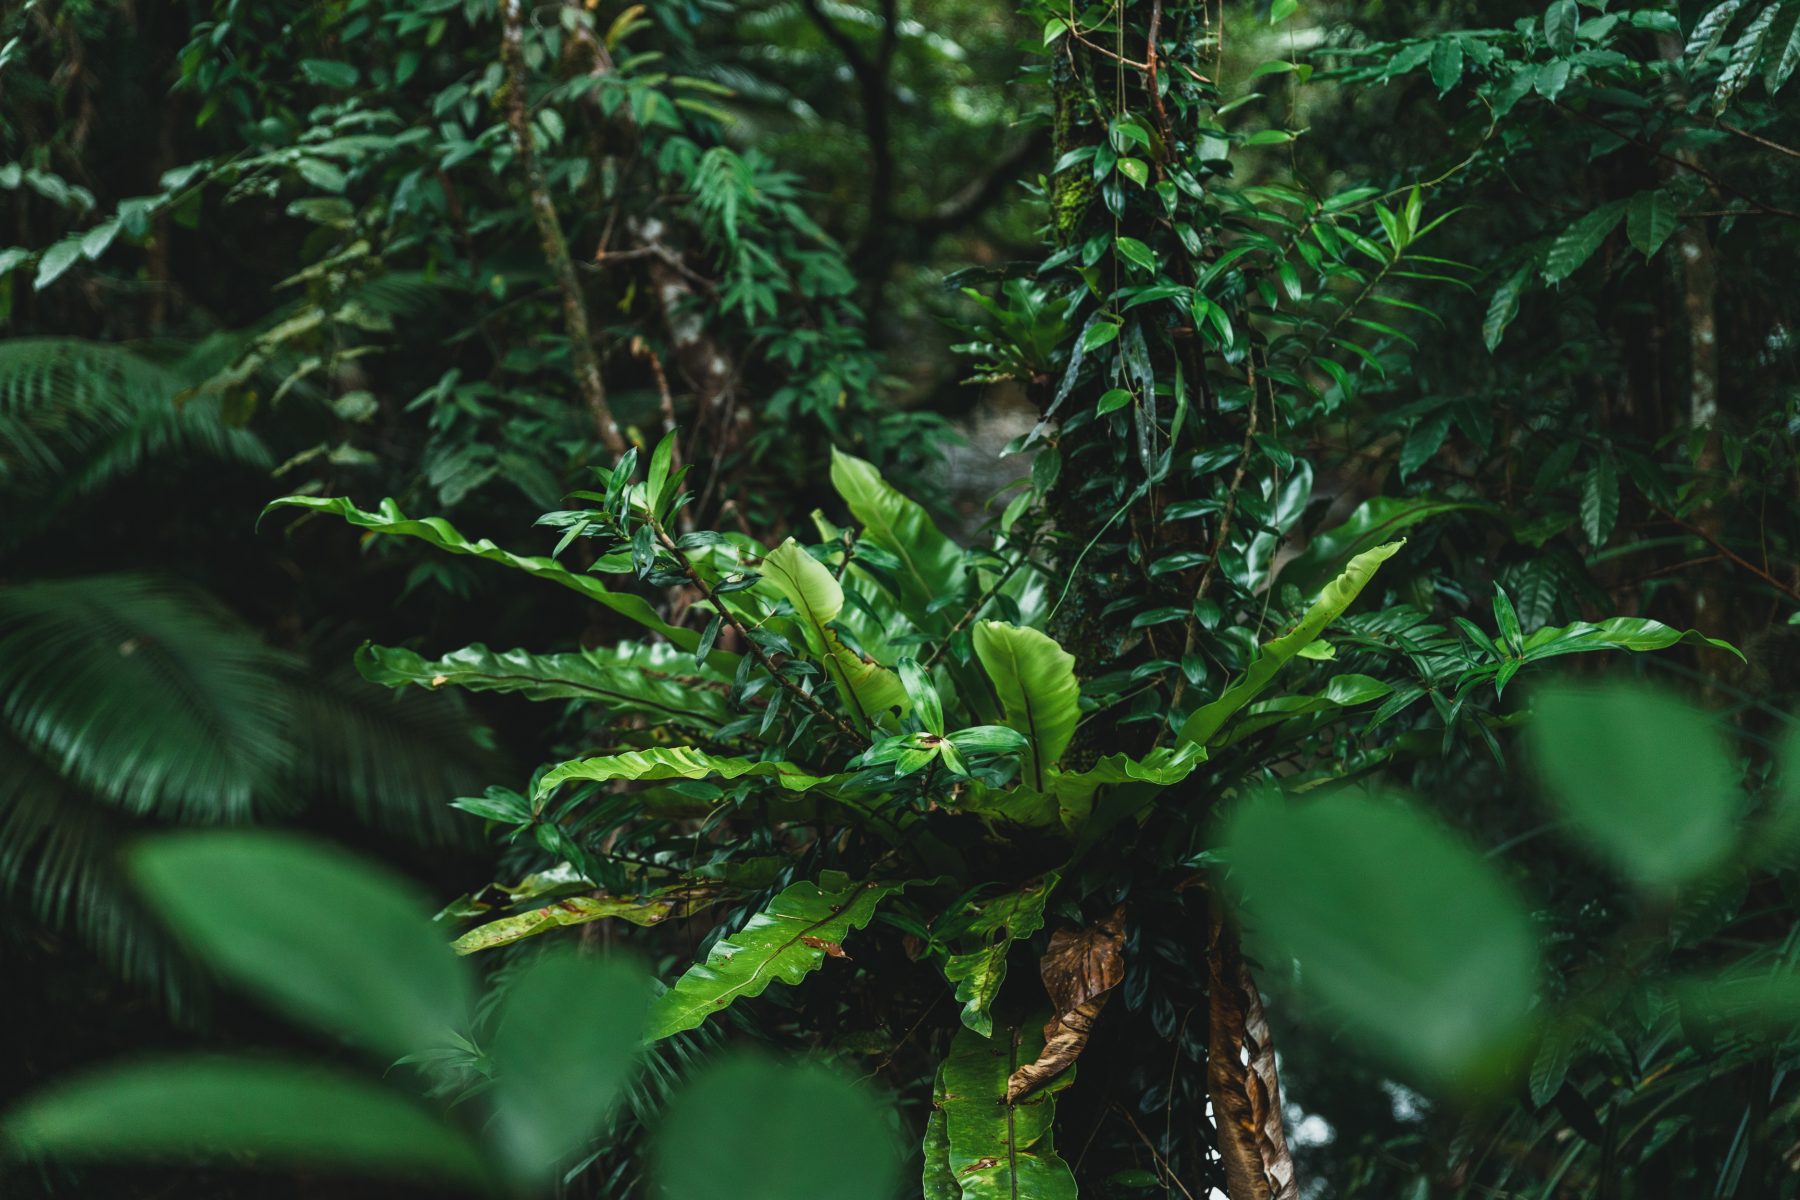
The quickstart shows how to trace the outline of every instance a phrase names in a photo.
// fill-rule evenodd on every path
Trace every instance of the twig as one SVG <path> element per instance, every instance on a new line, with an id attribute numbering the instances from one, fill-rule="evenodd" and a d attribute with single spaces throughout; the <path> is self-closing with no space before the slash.
<path id="1" fill-rule="evenodd" d="M 500 0 L 502 34 L 501 59 L 505 80 L 502 90 L 503 107 L 523 172 L 529 205 L 549 268 L 561 294 L 564 321 L 575 377 L 604 447 L 614 456 L 625 453 L 627 445 L 609 405 L 585 303 L 558 215 L 537 160 L 527 111 L 523 41 L 524 17 L 522 0 Z"/>
<path id="2" fill-rule="evenodd" d="M 1715 121 L 1718 127 L 1737 136 L 1742 137 L 1789 157 L 1800 158 L 1800 151 L 1757 134 L 1730 124 L 1722 120 Z"/>
<path id="3" fill-rule="evenodd" d="M 1700 537 L 1731 562 L 1747 570 L 1788 597 L 1800 603 L 1800 590 L 1783 583 L 1773 575 L 1740 556 L 1722 543 L 1711 533 L 1660 507 L 1656 507 L 1655 511 L 1688 532 Z"/>

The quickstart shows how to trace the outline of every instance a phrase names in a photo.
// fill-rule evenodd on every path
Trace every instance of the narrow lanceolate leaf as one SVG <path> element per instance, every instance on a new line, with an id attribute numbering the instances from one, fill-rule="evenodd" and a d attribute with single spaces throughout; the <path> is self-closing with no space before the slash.
<path id="1" fill-rule="evenodd" d="M 1628 238 L 1633 246 L 1647 257 L 1654 256 L 1675 230 L 1678 218 L 1678 210 L 1673 198 L 1661 188 L 1639 192 L 1630 199 L 1626 220 Z"/>
<path id="2" fill-rule="evenodd" d="M 1259 994 L 1233 930 L 1213 904 L 1212 936 L 1208 951 L 1209 997 L 1208 1087 L 1228 1193 L 1232 1200 L 1298 1200 L 1297 1174 L 1285 1137 L 1275 1051 Z"/>
<path id="3" fill-rule="evenodd" d="M 833 449 L 830 474 L 833 485 L 858 521 L 864 525 L 863 537 L 900 559 L 902 565 L 898 582 L 906 615 L 923 629 L 946 633 L 955 620 L 955 612 L 926 612 L 932 601 L 961 592 L 966 577 L 960 548 L 939 530 L 922 506 L 892 488 L 871 463 Z"/>
<path id="4" fill-rule="evenodd" d="M 1026 753 L 1025 781 L 1041 792 L 1045 787 L 1048 769 L 1054 766 L 1068 746 L 1079 718 L 1079 688 L 1074 672 L 1074 659 L 1055 640 L 1040 632 L 995 621 L 978 621 L 973 630 L 973 646 L 1004 708 L 1004 723 L 1024 735 L 1030 744 Z"/>
<path id="5" fill-rule="evenodd" d="M 1520 268 L 1497 288 L 1491 299 L 1483 324 L 1483 341 L 1490 353 L 1497 349 L 1503 338 L 1506 329 L 1519 312 L 1521 295 L 1529 280 L 1531 267 L 1527 265 Z"/>
<path id="6" fill-rule="evenodd" d="M 945 965 L 945 976 L 956 985 L 955 998 L 963 1003 L 961 1023 L 984 1036 L 992 1035 L 993 1025 L 989 1009 L 1005 978 L 1007 955 L 1013 942 L 1029 937 L 1042 927 L 1045 903 L 1061 877 L 1054 871 L 1033 883 L 980 904 L 964 935 L 980 945 L 975 950 L 950 956 Z"/>
<path id="7" fill-rule="evenodd" d="M 1610 458 L 1603 456 L 1595 461 L 1584 476 L 1581 503 L 1581 524 L 1590 544 L 1595 550 L 1602 548 L 1610 537 L 1618 516 L 1620 499 L 1617 472 Z"/>
<path id="8" fill-rule="evenodd" d="M 814 789 L 829 791 L 848 777 L 844 776 L 811 776 L 792 763 L 755 760 L 740 757 L 714 756 L 689 747 L 669 747 L 569 761 L 554 768 L 541 779 L 536 793 L 541 799 L 563 783 L 573 780 L 605 781 L 624 780 L 704 779 L 714 776 L 729 780 L 749 776 L 772 779 L 786 791 L 802 792 Z"/>
<path id="9" fill-rule="evenodd" d="M 965 1028 L 958 1031 L 939 1073 L 935 1102 L 944 1119 L 949 1173 L 958 1187 L 957 1200 L 1078 1200 L 1075 1181 L 1068 1165 L 1055 1153 L 1053 1134 L 1055 1103 L 1050 1089 L 1017 1103 L 1007 1101 L 1007 1079 L 1017 1067 L 1036 1058 L 1044 1043 L 1036 1022 L 1003 1026 L 989 1039 Z"/>
<path id="10" fill-rule="evenodd" d="M 391 687 L 417 686 L 432 690 L 448 685 L 469 690 L 521 694 L 533 700 L 569 699 L 592 702 L 613 711 L 645 714 L 658 720 L 711 730 L 731 718 L 723 695 L 731 677 L 694 668 L 692 656 L 667 644 L 637 643 L 565 653 L 533 654 L 525 650 L 493 651 L 478 643 L 432 660 L 407 649 L 364 643 L 354 661 L 365 679 Z"/>
<path id="11" fill-rule="evenodd" d="M 465 955 L 509 944 L 559 928 L 616 918 L 640 926 L 652 926 L 673 917 L 690 917 L 728 895 L 719 884 L 702 882 L 681 884 L 659 889 L 641 897 L 622 897 L 602 894 L 569 896 L 543 906 L 492 921 L 465 932 L 450 944 L 457 954 Z"/>
<path id="12" fill-rule="evenodd" d="M 1382 564 L 1406 543 L 1402 539 L 1356 555 L 1337 578 L 1328 585 L 1292 631 L 1264 645 L 1242 678 L 1217 699 L 1193 713 L 1184 724 L 1180 735 L 1183 742 L 1207 743 L 1229 718 L 1258 695 L 1288 661 L 1318 638 L 1325 628 L 1351 605 Z"/>
<path id="13" fill-rule="evenodd" d="M 350 524 L 376 533 L 415 537 L 449 553 L 479 557 L 570 588 L 690 651 L 697 648 L 699 633 L 668 624 L 643 597 L 610 590 L 593 577 L 572 572 L 550 557 L 517 555 L 504 550 L 488 539 L 468 540 L 452 524 L 440 518 L 408 519 L 392 499 L 385 499 L 375 513 L 361 510 L 344 497 L 289 496 L 270 502 L 263 513 L 279 507 L 293 507 L 334 514 Z M 721 667 L 735 667 L 736 656 L 713 651 Z"/>
<path id="14" fill-rule="evenodd" d="M 1082 930 L 1062 929 L 1053 934 L 1040 964 L 1040 976 L 1053 1006 L 1053 1015 L 1044 1027 L 1045 1044 L 1034 1058 L 1015 1067 L 1007 1079 L 1006 1100 L 1012 1104 L 1065 1076 L 1086 1045 L 1111 991 L 1124 981 L 1124 909 L 1120 907 L 1104 919 Z"/>
<path id="15" fill-rule="evenodd" d="M 843 943 L 848 934 L 867 925 L 883 898 L 905 887 L 905 883 L 853 882 L 833 871 L 817 885 L 806 881 L 789 886 L 737 933 L 715 944 L 705 962 L 691 967 L 653 1006 L 648 1035 L 652 1041 L 694 1028 L 741 997 L 759 995 L 773 982 L 797 984 L 830 957 L 845 957 Z"/>
<path id="16" fill-rule="evenodd" d="M 824 666 L 860 728 L 866 731 L 894 709 L 906 710 L 911 704 L 898 676 L 886 667 L 867 661 L 844 644 L 830 626 L 844 608 L 844 593 L 832 573 L 790 538 L 766 556 L 762 564 L 763 580 L 793 606 L 802 637 L 811 655 Z"/>
<path id="17" fill-rule="evenodd" d="M 337 1168 L 412 1178 L 422 1175 L 466 1184 L 483 1180 L 487 1173 L 475 1148 L 460 1133 L 394 1090 L 313 1067 L 263 1061 L 189 1057 L 103 1069 L 34 1096 L 8 1112 L 0 1126 L 0 1139 L 12 1156 L 47 1157 L 63 1162 L 209 1159 L 241 1165 L 247 1156 L 266 1167 Z"/>

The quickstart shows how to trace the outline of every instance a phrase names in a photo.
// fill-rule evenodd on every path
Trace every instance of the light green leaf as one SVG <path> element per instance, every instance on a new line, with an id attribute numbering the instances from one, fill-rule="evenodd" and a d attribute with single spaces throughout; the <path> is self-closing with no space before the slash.
<path id="1" fill-rule="evenodd" d="M 470 929 L 450 944 L 460 956 L 514 943 L 558 928 L 580 925 L 607 919 L 620 919 L 639 926 L 653 926 L 672 917 L 689 918 L 725 897 L 727 893 L 716 884 L 693 882 L 661 887 L 642 896 L 574 895 L 563 897 L 543 906 L 498 919 Z"/>
<path id="2" fill-rule="evenodd" d="M 313 1067 L 263 1061 L 195 1058 L 154 1061 L 102 1069 L 42 1092 L 9 1111 L 0 1127 L 10 1156 L 51 1157 L 61 1161 L 177 1160 L 197 1156 L 240 1165 L 248 1154 L 265 1167 L 350 1170 L 479 1185 L 487 1174 L 475 1148 L 462 1136 L 414 1102 L 389 1089 Z"/>
<path id="3" fill-rule="evenodd" d="M 1002 1025 L 991 1038 L 965 1028 L 957 1030 L 948 1059 L 940 1067 L 933 1103 L 944 1115 L 950 1173 L 960 1186 L 960 1200 L 1076 1200 L 1077 1190 L 1071 1170 L 1054 1151 L 1055 1084 L 1018 1103 L 1007 1104 L 1007 1079 L 1015 1068 L 1035 1061 L 1044 1043 L 1040 1020 L 1018 1025 Z"/>
<path id="4" fill-rule="evenodd" d="M 884 1104 L 866 1088 L 818 1063 L 778 1063 L 748 1054 L 708 1069 L 678 1095 L 659 1124 L 655 1154 L 655 1195 L 670 1200 L 884 1200 L 899 1195 L 901 1157 Z"/>
<path id="5" fill-rule="evenodd" d="M 1061 822 L 1071 832 L 1079 831 L 1092 811 L 1095 796 L 1101 787 L 1142 782 L 1166 788 L 1184 779 L 1208 757 L 1205 747 L 1191 742 L 1174 749 L 1162 748 L 1153 750 L 1140 759 L 1124 754 L 1105 756 L 1087 770 L 1079 772 L 1051 771 L 1047 781 L 1048 791 L 1055 797 Z"/>
<path id="6" fill-rule="evenodd" d="M 273 832 L 220 831 L 171 834 L 142 844 L 129 853 L 128 872 L 142 895 L 177 935 L 223 975 L 298 1020 L 348 1038 L 381 1055 L 393 1058 L 441 1043 L 466 1020 L 469 978 L 430 922 L 431 904 L 398 878 L 320 842 Z"/>
<path id="7" fill-rule="evenodd" d="M 834 949 L 841 953 L 845 936 L 868 925 L 882 899 L 907 885 L 869 881 L 856 884 L 840 876 L 826 879 L 824 887 L 808 882 L 793 883 L 778 895 L 740 931 L 714 945 L 705 962 L 691 966 L 669 990 L 653 1004 L 647 1037 L 655 1041 L 696 1027 L 741 997 L 759 995 L 774 981 L 795 985 L 821 966 Z"/>
<path id="8" fill-rule="evenodd" d="M 1257 696 L 1272 680 L 1277 673 L 1353 603 L 1383 562 L 1393 556 L 1405 543 L 1403 539 L 1357 554 L 1338 577 L 1328 584 L 1292 631 L 1263 645 L 1243 677 L 1212 702 L 1195 711 L 1182 726 L 1181 741 L 1204 744 L 1239 710 Z"/>
<path id="9" fill-rule="evenodd" d="M 42 252 L 33 284 L 34 291 L 41 291 L 59 278 L 82 256 L 82 238 L 78 235 L 72 235 L 55 243 Z"/>
<path id="10" fill-rule="evenodd" d="M 1406 1068 L 1422 1083 L 1449 1091 L 1479 1091 L 1503 1084 L 1516 1057 L 1529 1045 L 1537 966 L 1536 940 L 1525 909 L 1487 862 L 1435 823 L 1407 806 L 1343 791 L 1297 802 L 1272 793 L 1249 802 L 1230 819 L 1224 839 L 1231 869 L 1225 880 L 1240 905 L 1247 934 L 1276 975 L 1275 953 L 1299 960 L 1299 983 L 1379 1055 Z"/>
<path id="11" fill-rule="evenodd" d="M 431 690 L 448 685 L 472 690 L 522 694 L 532 700 L 574 699 L 593 702 L 611 711 L 641 713 L 662 721 L 710 730 L 732 718 L 723 698 L 730 677 L 693 665 L 692 656 L 670 645 L 626 642 L 615 647 L 537 655 L 524 650 L 492 651 L 479 643 L 431 660 L 409 650 L 366 643 L 356 652 L 355 664 L 366 679 L 390 687 L 417 686 Z M 714 679 L 720 687 L 693 686 L 678 677 Z"/>
<path id="12" fill-rule="evenodd" d="M 896 673 L 866 660 L 848 648 L 828 625 L 837 619 L 844 606 L 843 589 L 831 572 L 790 538 L 766 556 L 762 564 L 763 582 L 793 605 L 804 641 L 812 655 L 824 665 L 845 703 L 852 709 L 858 727 L 867 731 L 894 709 L 907 710 L 911 703 Z"/>
<path id="13" fill-rule="evenodd" d="M 1555 54 L 1566 54 L 1574 49 L 1579 16 L 1576 0 L 1553 0 L 1544 14 L 1543 23 L 1546 43 Z"/>
<path id="14" fill-rule="evenodd" d="M 1043 792 L 1047 770 L 1056 764 L 1068 746 L 1079 718 L 1079 687 L 1074 674 L 1075 659 L 1050 637 L 1038 631 L 995 621 L 980 621 L 973 629 L 973 647 L 1004 708 L 1003 723 L 1026 736 L 1030 744 L 1025 757 L 1024 777 L 1029 785 Z"/>
<path id="15" fill-rule="evenodd" d="M 1483 321 L 1483 337 L 1486 348 L 1492 353 L 1502 341 L 1506 329 L 1519 312 L 1521 295 L 1530 278 L 1531 268 L 1529 264 L 1521 267 L 1495 290 Z"/>
<path id="16" fill-rule="evenodd" d="M 1718 865 L 1733 846 L 1742 798 L 1725 744 L 1703 714 L 1672 697 L 1650 689 L 1619 687 L 1597 690 L 1563 685 L 1541 688 L 1533 699 L 1534 719 L 1528 730 L 1529 745 L 1549 793 L 1587 843 L 1633 879 L 1648 886 L 1668 886 L 1692 879 Z"/>
<path id="17" fill-rule="evenodd" d="M 1115 247 L 1119 254 L 1147 271 L 1154 272 L 1158 266 L 1154 252 L 1141 240 L 1127 236 L 1120 236 L 1115 239 Z"/>
<path id="18" fill-rule="evenodd" d="M 568 950 L 538 958 L 507 990 L 491 1052 L 495 1071 L 495 1137 L 514 1172 L 526 1180 L 547 1180 L 566 1159 L 597 1135 L 629 1079 L 640 1047 L 651 981 L 626 959 L 583 958 Z"/>
<path id="19" fill-rule="evenodd" d="M 1743 653 L 1727 641 L 1708 637 L 1694 630 L 1681 631 L 1650 619 L 1618 617 L 1595 623 L 1577 621 L 1566 626 L 1540 628 L 1524 640 L 1522 657 L 1527 661 L 1536 661 L 1565 654 L 1620 649 L 1642 652 L 1664 649 L 1680 643 L 1706 645 L 1729 652 L 1743 660 Z"/>
<path id="20" fill-rule="evenodd" d="M 689 747 L 667 747 L 568 761 L 554 768 L 539 781 L 536 795 L 542 800 L 563 783 L 572 780 L 612 781 L 619 780 L 705 779 L 716 775 L 728 781 L 747 776 L 773 779 L 783 789 L 799 793 L 818 788 L 829 793 L 849 777 L 844 775 L 812 776 L 791 763 L 712 755 Z"/>
<path id="21" fill-rule="evenodd" d="M 906 615 L 922 629 L 946 634 L 955 620 L 956 613 L 926 611 L 934 600 L 962 592 L 965 576 L 961 550 L 938 529 L 922 506 L 890 487 L 869 462 L 833 449 L 831 481 L 855 518 L 864 525 L 863 537 L 901 559 L 900 594 Z"/>
<path id="22" fill-rule="evenodd" d="M 672 626 L 662 619 L 647 601 L 636 595 L 614 592 L 589 575 L 573 573 L 549 557 L 515 555 L 500 548 L 487 538 L 471 542 L 442 518 L 407 519 L 392 499 L 384 500 L 376 513 L 360 510 L 344 497 L 289 496 L 272 501 L 264 510 L 264 514 L 276 508 L 291 507 L 330 513 L 353 525 L 376 533 L 415 537 L 447 552 L 479 557 L 570 588 L 692 652 L 700 640 L 697 631 Z M 714 650 L 718 664 L 727 669 L 736 667 L 737 656 Z"/>
<path id="23" fill-rule="evenodd" d="M 1281 569 L 1280 580 L 1306 591 L 1320 587 L 1341 569 L 1346 560 L 1389 540 L 1413 525 L 1450 512 L 1467 511 L 1490 513 L 1498 510 L 1484 502 L 1425 495 L 1404 497 L 1376 496 L 1362 503 L 1341 524 L 1311 536 L 1302 552 Z"/>
<path id="24" fill-rule="evenodd" d="M 1028 938 L 1042 927 L 1045 905 L 1061 876 L 1052 871 L 1029 885 L 974 905 L 974 915 L 963 934 L 980 945 L 973 951 L 950 955 L 944 966 L 946 978 L 956 986 L 955 998 L 963 1003 L 961 1024 L 985 1037 L 992 1035 L 993 1023 L 989 1010 L 1005 978 L 1008 953 L 1013 942 Z"/>

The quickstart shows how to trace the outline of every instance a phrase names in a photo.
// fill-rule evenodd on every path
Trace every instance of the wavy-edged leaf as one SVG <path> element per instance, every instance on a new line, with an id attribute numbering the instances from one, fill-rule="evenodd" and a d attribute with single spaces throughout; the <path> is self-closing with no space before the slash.
<path id="1" fill-rule="evenodd" d="M 343 1169 L 479 1185 L 488 1178 L 478 1152 L 466 1138 L 413 1101 L 389 1089 L 313 1067 L 266 1061 L 195 1058 L 161 1060 L 102 1069 L 42 1092 L 9 1111 L 0 1125 L 0 1140 L 11 1157 L 43 1157 L 63 1161 L 183 1160 L 197 1155 L 237 1163 L 248 1153 L 264 1166 Z"/>
<path id="2" fill-rule="evenodd" d="M 1598 622 L 1578 621 L 1565 626 L 1540 628 L 1524 639 L 1522 656 L 1525 661 L 1535 661 L 1566 654 L 1618 649 L 1643 652 L 1663 649 L 1682 643 L 1711 646 L 1744 658 L 1744 654 L 1729 642 L 1704 635 L 1695 630 L 1682 631 L 1647 618 L 1616 617 Z"/>
<path id="3" fill-rule="evenodd" d="M 620 919 L 639 926 L 653 926 L 673 917 L 690 917 L 726 897 L 727 891 L 716 883 L 700 882 L 680 884 L 654 890 L 642 896 L 582 895 L 567 896 L 531 910 L 498 919 L 468 930 L 450 944 L 458 955 L 466 955 L 507 945 L 559 928 L 580 925 L 607 919 Z"/>
<path id="4" fill-rule="evenodd" d="M 1040 977 L 1052 1005 L 1052 1016 L 1044 1027 L 1045 1045 L 1033 1059 L 1016 1067 L 1008 1078 L 1006 1099 L 1010 1104 L 1068 1077 L 1075 1062 L 1084 1049 L 1112 991 L 1124 981 L 1124 910 L 1121 905 L 1106 917 L 1080 929 L 1062 928 L 1053 933 L 1039 962 Z"/>
<path id="5" fill-rule="evenodd" d="M 830 472 L 832 484 L 857 520 L 864 525 L 863 537 L 899 558 L 902 565 L 898 580 L 906 613 L 923 629 L 946 633 L 954 620 L 954 613 L 927 611 L 933 601 L 960 593 L 966 576 L 961 549 L 940 531 L 924 508 L 889 485 L 871 463 L 833 448 Z"/>
<path id="6" fill-rule="evenodd" d="M 944 967 L 946 978 L 956 986 L 955 998 L 963 1003 L 961 1024 L 987 1037 L 993 1033 L 993 1024 L 989 1009 L 1005 978 L 1007 957 L 1013 942 L 1028 938 L 1043 926 L 1045 904 L 1061 877 L 1052 871 L 1031 884 L 974 905 L 974 914 L 962 934 L 980 944 L 976 950 L 949 956 Z"/>
<path id="7" fill-rule="evenodd" d="M 515 555 L 485 538 L 470 541 L 444 518 L 407 519 L 393 499 L 384 499 L 376 512 L 361 510 L 345 497 L 288 496 L 271 501 L 263 513 L 287 506 L 336 515 L 351 525 L 380 534 L 415 537 L 446 552 L 482 558 L 567 587 L 690 651 L 698 647 L 699 633 L 668 624 L 643 597 L 612 591 L 595 578 L 570 571 L 550 557 Z M 723 665 L 735 665 L 737 656 L 714 650 Z"/>
<path id="8" fill-rule="evenodd" d="M 1411 526 L 1448 513 L 1465 511 L 1492 513 L 1498 510 L 1485 502 L 1429 496 L 1396 497 L 1378 496 L 1363 502 L 1340 524 L 1311 536 L 1304 550 L 1281 569 L 1280 582 L 1293 584 L 1304 593 L 1317 589 L 1335 575 L 1350 558 L 1389 541 Z"/>
<path id="9" fill-rule="evenodd" d="M 844 644 L 830 625 L 836 621 L 844 605 L 843 589 L 831 572 L 790 538 L 764 558 L 761 568 L 764 581 L 791 603 L 808 650 L 823 664 L 862 729 L 868 730 L 892 709 L 910 708 L 910 701 L 898 676 L 886 667 L 867 661 Z"/>
<path id="10" fill-rule="evenodd" d="M 853 881 L 832 871 L 820 883 L 796 882 L 782 891 L 741 930 L 714 945 L 705 962 L 691 966 L 653 1006 L 647 1036 L 653 1041 L 696 1028 L 741 997 L 760 995 L 773 982 L 797 984 L 834 954 L 842 956 L 845 937 L 868 924 L 883 899 L 907 886 L 904 882 Z"/>
<path id="11" fill-rule="evenodd" d="M 960 1191 L 960 1200 L 1077 1200 L 1074 1174 L 1054 1150 L 1055 1085 L 1015 1104 L 1007 1101 L 1007 1081 L 1015 1069 L 1036 1059 L 1044 1044 L 1043 1033 L 1034 1021 L 1027 1025 L 1003 1025 L 989 1038 L 965 1028 L 957 1030 L 949 1055 L 940 1067 L 934 1102 L 944 1115 L 948 1168 Z"/>
<path id="12" fill-rule="evenodd" d="M 137 846 L 128 857 L 128 870 L 140 893 L 180 938 L 223 975 L 293 1017 L 391 1058 L 433 1045 L 465 1020 L 470 980 L 434 929 L 426 899 L 390 873 L 371 867 L 327 845 L 285 834 L 243 831 L 171 834 Z"/>
<path id="13" fill-rule="evenodd" d="M 1361 553 L 1352 558 L 1342 573 L 1327 585 L 1292 631 L 1263 645 L 1242 678 L 1212 702 L 1195 711 L 1182 726 L 1180 740 L 1206 744 L 1228 719 L 1258 695 L 1282 668 L 1352 604 L 1382 564 L 1405 545 L 1404 538 Z"/>
<path id="14" fill-rule="evenodd" d="M 540 799 L 569 780 L 609 781 L 618 780 L 706 779 L 715 775 L 728 780 L 750 776 L 772 779 L 785 790 L 797 792 L 819 789 L 829 793 L 847 779 L 847 775 L 813 776 L 791 763 L 712 755 L 689 747 L 667 747 L 567 761 L 550 771 L 538 782 L 537 795 Z"/>
<path id="15" fill-rule="evenodd" d="M 1157 748 L 1139 759 L 1121 753 L 1104 757 L 1087 770 L 1079 772 L 1051 772 L 1048 781 L 1048 790 L 1055 796 L 1062 824 L 1071 831 L 1079 830 L 1092 810 L 1095 796 L 1101 787 L 1124 784 L 1141 783 L 1167 787 L 1184 780 L 1208 756 L 1204 746 L 1190 742 L 1175 748 Z"/>
<path id="16" fill-rule="evenodd" d="M 571 699 L 594 702 L 612 711 L 642 713 L 658 720 L 711 730 L 732 717 L 718 685 L 729 686 L 729 677 L 693 665 L 692 656 L 667 644 L 624 642 L 615 647 L 536 655 L 524 650 L 494 651 L 478 643 L 432 660 L 409 650 L 366 643 L 356 652 L 356 667 L 366 679 L 390 687 L 416 686 L 432 690 L 447 686 L 469 690 L 517 693 L 533 700 Z"/>
<path id="17" fill-rule="evenodd" d="M 1004 708 L 1003 723 L 1024 735 L 1030 743 L 1025 755 L 1025 781 L 1039 791 L 1045 790 L 1048 771 L 1058 762 L 1071 741 L 1079 716 L 1079 686 L 1074 673 L 1075 659 L 1053 639 L 1039 631 L 995 621 L 978 621 L 973 629 L 973 647 Z"/>
<path id="18" fill-rule="evenodd" d="M 961 1190 L 950 1167 L 946 1118 L 942 1108 L 941 1071 L 934 1087 L 933 1107 L 928 1116 L 921 1152 L 923 1163 L 921 1182 L 921 1200 L 960 1200 Z"/>

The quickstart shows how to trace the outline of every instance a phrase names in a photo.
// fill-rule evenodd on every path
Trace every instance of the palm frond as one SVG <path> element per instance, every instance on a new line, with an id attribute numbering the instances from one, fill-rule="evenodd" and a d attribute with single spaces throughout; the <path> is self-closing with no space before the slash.
<path id="1" fill-rule="evenodd" d="M 0 590 L 0 721 L 65 779 L 126 811 L 200 822 L 243 821 L 276 792 L 275 784 L 291 763 L 288 698 L 282 681 L 296 669 L 293 659 L 264 645 L 211 599 L 192 588 L 140 575 L 115 575 L 22 584 Z"/>

